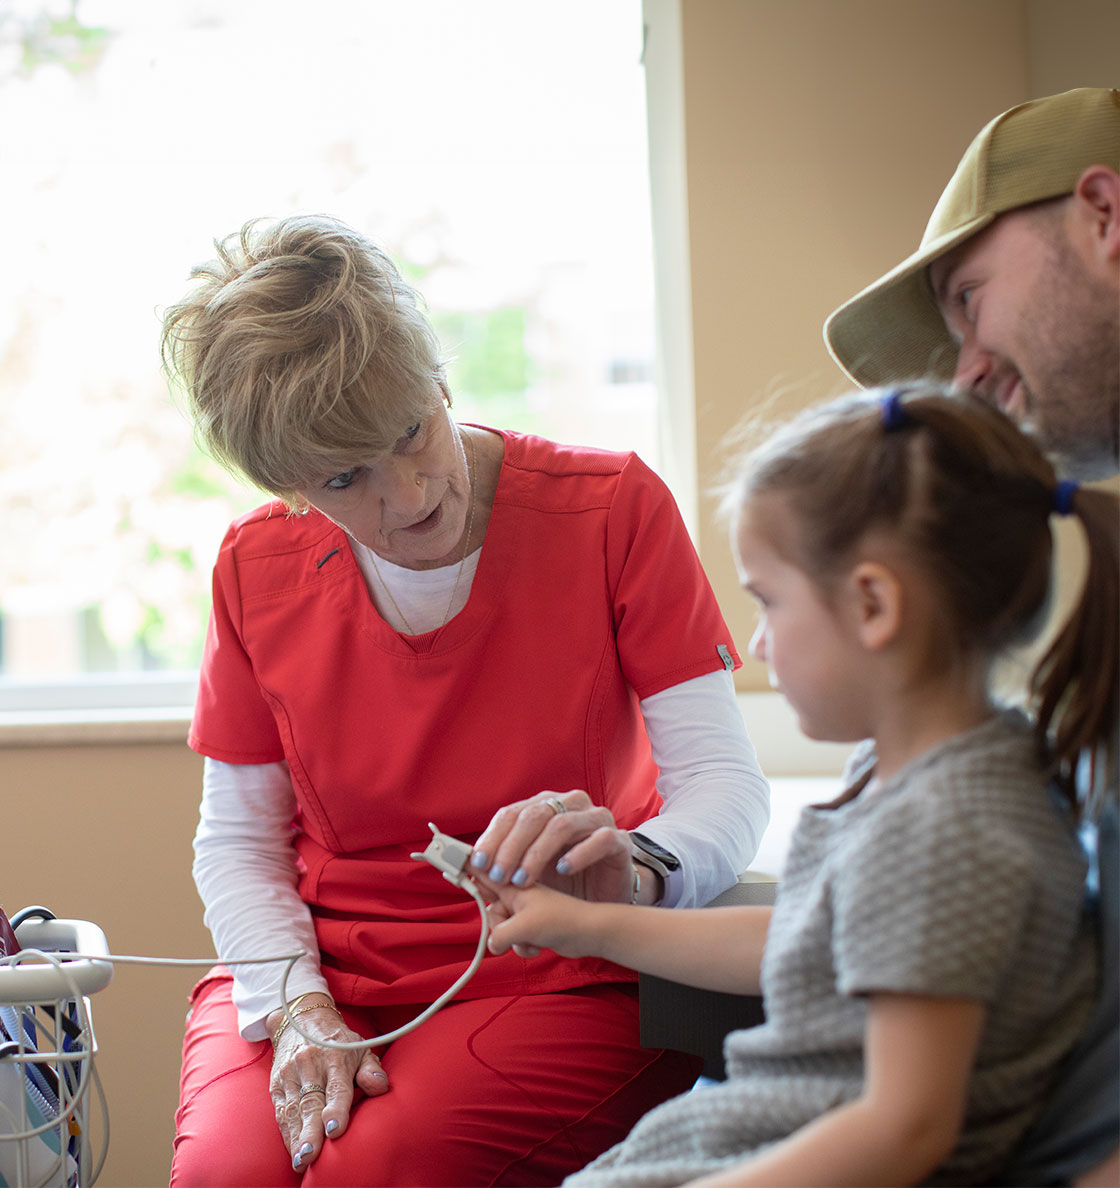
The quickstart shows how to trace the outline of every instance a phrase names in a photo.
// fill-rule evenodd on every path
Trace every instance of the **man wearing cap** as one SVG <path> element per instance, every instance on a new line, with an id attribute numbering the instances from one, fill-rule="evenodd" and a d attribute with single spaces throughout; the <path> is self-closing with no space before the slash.
<path id="1" fill-rule="evenodd" d="M 918 251 L 835 311 L 826 322 L 825 335 L 830 351 L 849 376 L 864 387 L 932 373 L 977 391 L 1035 430 L 1072 478 L 1101 478 L 1120 470 L 1120 159 L 1120 90 L 1084 88 L 1019 105 L 990 122 L 972 142 L 933 212 Z"/>
<path id="2" fill-rule="evenodd" d="M 1064 472 L 1077 479 L 1098 479 L 1120 471 L 1120 90 L 1083 88 L 1019 105 L 992 120 L 974 139 L 937 204 L 917 252 L 837 309 L 825 323 L 825 339 L 834 358 L 854 381 L 867 387 L 932 374 L 979 393 L 1037 434 Z M 1117 986 L 1120 878 L 1114 785 L 1110 804 L 1097 828 L 1103 990 L 1096 1013 L 1045 1111 L 1006 1174 L 1005 1184 L 1117 1184 L 1120 1171 L 1120 1051 Z"/>

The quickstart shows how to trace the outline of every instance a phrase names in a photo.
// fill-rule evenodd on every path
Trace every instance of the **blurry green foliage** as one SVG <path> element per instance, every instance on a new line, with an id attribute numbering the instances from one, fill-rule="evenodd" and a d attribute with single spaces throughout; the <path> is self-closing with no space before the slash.
<path id="1" fill-rule="evenodd" d="M 458 388 L 480 402 L 496 396 L 524 392 L 529 385 L 530 365 L 525 346 L 526 311 L 519 307 L 504 307 L 482 312 L 450 312 L 433 315 L 432 321 L 443 344 L 454 356 L 452 366 Z"/>
<path id="2" fill-rule="evenodd" d="M 19 68 L 23 74 L 30 74 L 38 67 L 49 64 L 57 64 L 76 74 L 96 67 L 113 32 L 107 28 L 83 23 L 78 15 L 79 0 L 70 0 L 68 14 L 56 16 L 47 5 L 37 11 L 23 11 L 18 14 L 9 13 L 0 26 L 0 32 L 5 40 L 14 41 L 20 46 Z"/>
<path id="3" fill-rule="evenodd" d="M 169 478 L 169 489 L 174 494 L 200 498 L 227 498 L 245 512 L 264 502 L 266 496 L 237 478 L 200 449 L 192 439 L 189 453 L 185 461 Z"/>
<path id="4" fill-rule="evenodd" d="M 523 307 L 507 306 L 492 310 L 473 312 L 445 312 L 433 314 L 432 322 L 449 357 L 448 376 L 456 413 L 468 420 L 476 418 L 493 427 L 515 426 L 530 433 L 539 430 L 538 420 L 528 403 L 528 391 L 533 379 L 533 365 L 525 343 L 527 312 Z"/>

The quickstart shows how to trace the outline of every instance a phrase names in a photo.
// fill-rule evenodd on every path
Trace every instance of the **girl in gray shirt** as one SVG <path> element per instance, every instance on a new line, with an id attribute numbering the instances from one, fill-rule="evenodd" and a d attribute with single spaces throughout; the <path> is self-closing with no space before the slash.
<path id="1" fill-rule="evenodd" d="M 811 738 L 859 742 L 837 800 L 805 809 L 797 827 L 775 906 L 672 912 L 580 901 L 546 889 L 494 889 L 492 949 L 547 947 L 566 955 L 595 955 L 696 986 L 764 996 L 767 1022 L 726 1040 L 728 1081 L 656 1107 L 623 1141 L 566 1182 L 572 1188 L 671 1185 L 983 1183 L 995 1174 L 1038 1113 L 1058 1066 L 1082 1030 L 1096 992 L 1097 946 L 1082 907 L 1086 862 L 1077 838 L 1076 764 L 1113 762 L 1118 689 L 1118 505 L 1114 495 L 1061 482 L 1037 447 L 1003 414 L 970 397 L 923 385 L 890 393 L 860 393 L 805 412 L 747 458 L 728 494 L 738 572 L 761 612 L 751 647 Z M 1090 547 L 1082 598 L 1033 674 L 1026 712 L 998 706 L 989 688 L 994 658 L 1039 630 L 1050 597 L 1051 513 L 1078 516 Z"/>

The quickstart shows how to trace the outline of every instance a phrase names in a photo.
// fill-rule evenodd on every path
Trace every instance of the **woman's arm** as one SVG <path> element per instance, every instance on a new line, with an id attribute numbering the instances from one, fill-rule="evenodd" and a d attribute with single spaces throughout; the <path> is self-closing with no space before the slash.
<path id="1" fill-rule="evenodd" d="M 308 954 L 293 970 L 286 987 L 289 1000 L 308 991 L 326 991 L 326 983 L 320 972 L 317 943 L 309 909 L 299 897 L 291 829 L 297 805 L 286 763 L 236 765 L 205 759 L 200 823 L 195 837 L 193 875 L 205 909 L 204 918 L 220 958 L 259 957 L 288 954 L 303 950 Z M 234 967 L 235 997 L 242 1037 L 251 1041 L 266 1038 L 265 1016 L 279 1004 L 282 964 Z"/>
<path id="2" fill-rule="evenodd" d="M 870 997 L 865 1047 L 865 1089 L 858 1099 L 827 1113 L 778 1144 L 732 1168 L 692 1181 L 692 1188 L 779 1188 L 784 1185 L 826 1185 L 832 1188 L 847 1186 L 906 1185 L 920 1183 L 952 1153 L 961 1132 L 972 1069 L 985 1017 L 985 1007 L 976 1000 L 879 993 Z"/>
<path id="3" fill-rule="evenodd" d="M 490 952 L 501 953 L 515 945 L 526 951 L 547 947 L 565 957 L 597 956 L 627 967 L 701 988 L 744 994 L 759 994 L 759 970 L 771 913 L 770 907 L 752 906 L 678 910 L 670 912 L 622 904 L 582 900 L 542 886 L 521 891 L 505 885 L 494 889 L 500 900 L 489 907 L 493 930 L 489 942 Z"/>
<path id="4" fill-rule="evenodd" d="M 639 902 L 688 907 L 702 905 L 733 884 L 755 852 L 769 817 L 769 790 L 756 761 L 735 697 L 730 674 L 720 671 L 686 681 L 640 702 L 655 759 L 660 769 L 658 787 L 666 804 L 661 814 L 640 827 L 642 831 L 681 858 L 681 870 L 668 880 L 669 886 L 654 888 L 657 877 L 643 867 Z M 540 880 L 586 899 L 617 902 L 630 900 L 634 874 L 628 833 L 618 827 L 609 807 L 593 804 L 584 790 L 560 790 L 539 793 L 500 809 L 477 840 L 471 873 L 490 876 L 492 882 L 530 887 Z M 559 815 L 548 805 L 562 795 L 566 811 Z M 554 865 L 559 855 L 563 858 L 559 880 Z"/>
<path id="5" fill-rule="evenodd" d="M 732 885 L 754 856 L 769 820 L 769 786 L 761 771 L 738 704 L 731 672 L 720 670 L 680 683 L 639 702 L 654 758 L 659 767 L 658 788 L 664 802 L 661 814 L 640 826 L 640 831 L 673 852 L 681 861 L 681 869 L 670 877 L 659 906 L 701 906 Z"/>
<path id="6" fill-rule="evenodd" d="M 296 1024 L 311 1036 L 347 1043 L 361 1038 L 344 1023 L 327 992 L 320 968 L 318 947 L 310 911 L 299 896 L 292 833 L 296 804 L 286 764 L 234 765 L 205 760 L 203 802 L 195 844 L 194 873 L 217 951 L 224 958 L 282 955 L 305 951 L 285 986 L 288 1002 L 304 995 Z M 389 1082 L 372 1050 L 336 1051 L 311 1043 L 289 1024 L 275 1044 L 270 1089 L 280 1133 L 298 1169 L 317 1159 L 325 1137 L 338 1138 L 345 1132 L 356 1088 L 370 1097 L 386 1093 Z M 248 1040 L 274 1039 L 284 1020 L 280 992 L 283 965 L 238 965 L 233 971 L 240 1032 Z M 312 1083 L 323 1091 L 302 1093 Z"/>

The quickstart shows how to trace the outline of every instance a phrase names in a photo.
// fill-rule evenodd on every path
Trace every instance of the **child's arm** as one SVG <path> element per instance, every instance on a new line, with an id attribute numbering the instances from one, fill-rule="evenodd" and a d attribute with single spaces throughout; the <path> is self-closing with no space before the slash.
<path id="1" fill-rule="evenodd" d="M 761 1154 L 727 1170 L 692 1182 L 691 1188 L 744 1188 L 754 1185 L 776 1188 L 783 1185 L 871 1186 L 916 1184 L 950 1155 L 960 1134 L 971 1072 L 986 1011 L 976 1000 L 888 994 L 871 995 L 865 1044 L 866 1080 L 861 1097 L 824 1115 Z"/>
<path id="2" fill-rule="evenodd" d="M 759 994 L 759 969 L 772 908 L 765 906 L 741 906 L 695 909 L 662 909 L 582 900 L 539 885 L 523 891 L 507 886 L 490 889 L 501 898 L 489 907 L 493 929 L 489 943 L 490 951 L 501 954 L 516 944 L 527 956 L 533 949 L 548 948 L 565 957 L 596 956 L 624 966 L 700 988 L 745 994 Z"/>

